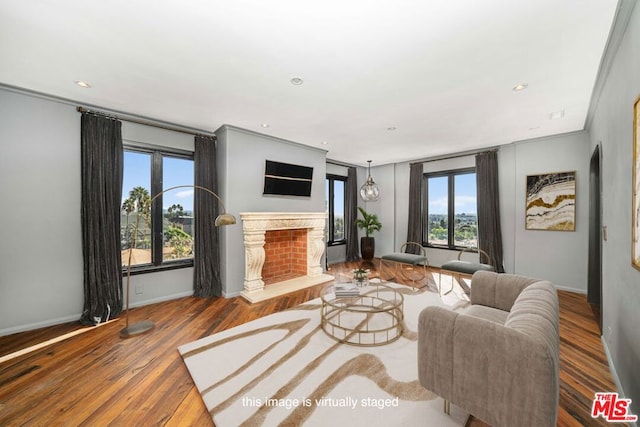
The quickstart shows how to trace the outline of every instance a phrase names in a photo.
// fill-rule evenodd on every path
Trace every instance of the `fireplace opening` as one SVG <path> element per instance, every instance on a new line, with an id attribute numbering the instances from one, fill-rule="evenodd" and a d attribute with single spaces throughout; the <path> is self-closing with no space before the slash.
<path id="1" fill-rule="evenodd" d="M 246 300 L 252 303 L 258 302 L 334 280 L 333 276 L 325 274 L 321 266 L 321 261 L 325 248 L 323 238 L 327 215 L 325 212 L 241 212 L 240 216 L 243 224 L 243 234 L 245 250 L 245 267 L 244 290 L 240 293 Z M 265 281 L 270 284 L 265 287 Z"/>
<path id="2" fill-rule="evenodd" d="M 266 285 L 268 285 L 300 277 L 307 275 L 307 229 L 289 229 L 285 230 L 267 230 L 265 233 L 265 243 L 264 247 L 265 255 L 265 259 L 262 271 L 262 279 Z"/>

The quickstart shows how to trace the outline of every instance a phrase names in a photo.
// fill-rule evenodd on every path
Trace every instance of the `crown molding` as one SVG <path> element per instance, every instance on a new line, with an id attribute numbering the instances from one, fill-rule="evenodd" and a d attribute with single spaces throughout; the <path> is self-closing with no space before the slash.
<path id="1" fill-rule="evenodd" d="M 598 72 L 592 93 L 591 100 L 585 121 L 584 130 L 590 129 L 600 98 L 619 47 L 624 36 L 634 8 L 636 4 L 636 0 L 619 0 L 611 29 L 602 57 L 599 67 Z"/>

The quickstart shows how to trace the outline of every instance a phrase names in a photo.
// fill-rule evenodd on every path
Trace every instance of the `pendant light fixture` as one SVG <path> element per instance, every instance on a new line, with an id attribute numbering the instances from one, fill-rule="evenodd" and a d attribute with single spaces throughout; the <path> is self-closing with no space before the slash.
<path id="1" fill-rule="evenodd" d="M 365 201 L 374 201 L 378 200 L 379 196 L 379 189 L 377 185 L 371 176 L 370 172 L 371 160 L 368 160 L 368 177 L 365 183 L 361 186 L 360 191 L 361 198 Z"/>

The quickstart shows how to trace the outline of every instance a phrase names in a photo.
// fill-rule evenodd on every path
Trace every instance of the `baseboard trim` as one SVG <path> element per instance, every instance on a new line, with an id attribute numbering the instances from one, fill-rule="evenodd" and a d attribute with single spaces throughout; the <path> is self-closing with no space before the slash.
<path id="1" fill-rule="evenodd" d="M 228 299 L 241 296 L 242 291 L 238 291 L 228 292 L 223 291 L 222 296 L 226 299 Z"/>
<path id="2" fill-rule="evenodd" d="M 82 315 L 82 313 L 78 313 L 72 315 L 26 324 L 4 329 L 0 329 L 0 336 L 4 336 L 33 330 L 75 321 L 79 322 Z M 185 292 L 177 293 L 143 301 L 131 302 L 130 308 L 135 308 L 176 299 L 193 295 L 193 291 L 187 291 Z M 125 307 L 123 307 L 123 312 L 124 314 Z"/>
<path id="3" fill-rule="evenodd" d="M 153 304 L 172 300 L 190 296 L 193 296 L 193 290 L 174 294 L 167 295 L 152 299 L 134 302 L 131 302 L 129 307 L 132 308 L 140 307 Z M 125 303 L 126 305 L 126 300 Z M 123 310 L 124 312 L 124 307 Z"/>
<path id="4" fill-rule="evenodd" d="M 555 285 L 555 288 L 558 290 L 566 291 L 580 294 L 587 295 L 587 291 L 583 289 L 574 288 L 565 286 L 559 286 Z"/>
<path id="5" fill-rule="evenodd" d="M 604 337 L 605 336 L 601 336 L 601 340 L 609 366 L 609 369 L 615 383 L 619 396 L 626 399 L 627 397 L 626 393 L 625 393 L 616 370 L 607 342 Z M 637 422 L 632 422 L 627 425 L 634 427 L 638 427 Z M 604 392 L 609 390 L 601 390 Z"/>
<path id="6" fill-rule="evenodd" d="M 0 336 L 4 336 L 13 334 L 42 328 L 75 321 L 79 321 L 81 317 L 81 313 L 71 315 L 52 319 L 49 319 L 44 321 L 26 324 L 4 329 L 0 329 Z"/>

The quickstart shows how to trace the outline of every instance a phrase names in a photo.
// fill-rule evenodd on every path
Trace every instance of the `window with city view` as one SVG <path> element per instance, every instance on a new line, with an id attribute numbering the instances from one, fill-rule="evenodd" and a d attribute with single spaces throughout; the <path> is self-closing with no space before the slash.
<path id="1" fill-rule="evenodd" d="M 326 206 L 328 217 L 328 228 L 326 232 L 327 243 L 330 245 L 345 244 L 344 215 L 346 177 L 334 175 L 327 175 L 326 182 L 326 193 L 327 201 Z"/>
<path id="2" fill-rule="evenodd" d="M 193 185 L 194 181 L 193 158 L 188 156 L 155 150 L 124 149 L 124 166 L 121 214 L 121 244 L 123 265 L 128 265 L 129 249 L 133 245 L 131 266 L 157 266 L 182 260 L 191 260 L 193 256 L 193 188 L 176 189 L 163 194 L 155 200 L 153 204 L 161 203 L 162 209 L 150 209 L 149 202 L 154 195 L 159 193 L 164 189 L 180 185 Z M 162 229 L 158 239 L 154 239 L 153 229 Z"/>
<path id="3" fill-rule="evenodd" d="M 431 246 L 452 248 L 471 247 L 477 247 L 477 199 L 476 178 L 475 169 L 465 169 L 425 175 L 426 214 L 425 218 L 424 237 L 425 245 Z"/>

